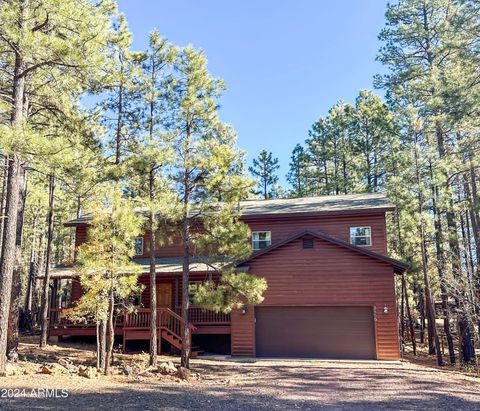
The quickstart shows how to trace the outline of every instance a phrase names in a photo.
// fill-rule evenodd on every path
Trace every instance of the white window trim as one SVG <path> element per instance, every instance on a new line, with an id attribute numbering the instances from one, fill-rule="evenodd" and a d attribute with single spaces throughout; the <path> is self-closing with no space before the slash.
<path id="1" fill-rule="evenodd" d="M 272 243 L 271 238 L 271 231 L 252 231 L 251 242 L 252 240 L 252 247 L 253 251 L 258 251 L 263 249 L 261 248 L 255 248 L 254 244 L 259 242 L 261 241 L 265 241 L 269 242 L 269 245 L 267 247 L 271 246 Z M 258 234 L 259 233 L 266 233 L 267 235 L 267 239 L 265 240 L 254 240 L 254 234 Z"/>
<path id="2" fill-rule="evenodd" d="M 351 226 L 349 230 L 350 243 L 358 247 L 370 247 L 373 245 L 372 236 L 372 231 L 371 226 Z M 355 237 L 362 238 L 366 238 L 368 237 L 370 239 L 370 243 L 367 245 L 358 245 L 353 243 L 351 239 Z M 365 229 L 369 229 L 370 236 L 362 236 L 353 235 L 352 237 L 352 229 L 359 229 L 357 228 Z"/>
<path id="3" fill-rule="evenodd" d="M 136 237 L 134 241 L 135 256 L 143 255 L 144 253 L 144 238 L 140 236 L 138 237 Z M 136 244 L 135 244 L 138 239 L 141 239 L 141 252 L 139 255 L 136 251 Z"/>

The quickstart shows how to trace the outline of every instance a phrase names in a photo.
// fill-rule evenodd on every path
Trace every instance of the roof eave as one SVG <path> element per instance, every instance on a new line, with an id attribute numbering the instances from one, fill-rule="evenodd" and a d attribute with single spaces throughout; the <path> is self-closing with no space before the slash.
<path id="1" fill-rule="evenodd" d="M 265 219 L 288 218 L 304 218 L 320 216 L 350 215 L 367 214 L 378 214 L 395 211 L 395 206 L 391 205 L 383 207 L 379 207 L 356 209 L 334 210 L 323 210 L 311 212 L 298 212 L 286 213 L 282 212 L 274 213 L 242 214 L 240 218 L 243 220 L 256 219 Z M 66 227 L 75 227 L 83 225 L 90 225 L 91 219 L 77 220 L 79 219 L 69 221 L 63 224 Z"/>
<path id="2" fill-rule="evenodd" d="M 274 213 L 243 214 L 240 218 L 243 219 L 266 219 L 285 218 L 312 217 L 330 215 L 328 216 L 343 215 L 370 214 L 381 214 L 387 212 L 391 212 L 395 211 L 395 206 L 389 206 L 387 207 L 370 208 L 360 209 L 332 210 L 324 210 L 312 212 L 302 212 L 282 213 L 283 212 Z"/>

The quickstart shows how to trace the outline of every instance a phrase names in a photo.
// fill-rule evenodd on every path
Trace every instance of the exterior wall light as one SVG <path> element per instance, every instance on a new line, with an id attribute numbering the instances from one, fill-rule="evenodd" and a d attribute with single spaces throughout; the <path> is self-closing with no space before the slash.
<path id="1" fill-rule="evenodd" d="M 385 304 L 383 308 L 383 312 L 384 314 L 388 314 L 388 308 L 386 304 Z"/>
<path id="2" fill-rule="evenodd" d="M 241 314 L 244 315 L 247 313 L 247 309 L 244 305 L 241 310 Z"/>

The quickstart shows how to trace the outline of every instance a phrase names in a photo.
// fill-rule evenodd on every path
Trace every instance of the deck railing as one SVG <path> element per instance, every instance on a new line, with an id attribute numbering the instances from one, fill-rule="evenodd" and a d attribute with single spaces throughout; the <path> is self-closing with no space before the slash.
<path id="1" fill-rule="evenodd" d="M 218 313 L 195 307 L 189 307 L 189 323 L 196 325 L 226 325 L 230 324 L 230 314 Z M 151 309 L 147 308 L 139 308 L 134 312 L 119 316 L 117 316 L 115 326 L 119 328 L 125 327 L 128 328 L 150 328 Z M 50 309 L 50 315 L 49 319 L 50 327 L 59 328 L 82 328 L 95 327 L 95 323 L 92 321 L 73 322 L 64 315 L 65 309 Z M 163 327 L 174 330 L 180 331 L 183 320 L 181 316 L 181 309 L 178 308 L 174 311 L 167 308 L 157 308 L 157 323 L 159 327 Z"/>
<path id="2" fill-rule="evenodd" d="M 182 317 L 181 317 L 173 311 L 167 308 L 157 308 L 157 324 L 159 328 L 165 328 L 180 337 L 184 321 Z M 133 328 L 142 329 L 149 328 L 151 319 L 151 310 L 147 308 L 142 308 L 130 313 L 125 314 L 125 322 L 124 327 L 129 329 Z M 190 327 L 193 329 L 194 327 L 191 323 Z"/>
<path id="3" fill-rule="evenodd" d="M 54 308 L 50 309 L 49 321 L 50 327 L 67 327 L 82 328 L 95 327 L 96 325 L 93 320 L 84 320 L 75 322 L 65 316 L 66 308 Z M 115 318 L 115 327 L 120 327 L 121 329 L 124 325 L 124 315 L 120 315 Z"/>
<path id="4" fill-rule="evenodd" d="M 188 317 L 189 321 L 193 324 L 200 325 L 225 325 L 230 324 L 230 314 L 218 313 L 200 308 L 196 307 L 190 307 Z M 181 308 L 177 307 L 175 311 L 179 314 L 181 313 Z"/>

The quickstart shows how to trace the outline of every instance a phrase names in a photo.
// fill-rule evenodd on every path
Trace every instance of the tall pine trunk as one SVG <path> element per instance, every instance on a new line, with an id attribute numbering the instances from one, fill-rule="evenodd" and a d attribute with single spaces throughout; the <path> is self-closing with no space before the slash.
<path id="1" fill-rule="evenodd" d="M 110 367 L 112 364 L 113 357 L 114 333 L 114 312 L 115 308 L 114 285 L 114 278 L 112 273 L 110 289 L 109 292 L 109 300 L 108 315 L 106 335 L 106 351 L 104 369 L 104 374 L 108 375 L 110 371 Z"/>
<path id="2" fill-rule="evenodd" d="M 49 312 L 49 296 L 50 274 L 50 263 L 52 246 L 54 223 L 54 207 L 55 185 L 55 178 L 52 173 L 49 178 L 49 208 L 47 216 L 47 239 L 45 261 L 45 274 L 43 279 L 42 288 L 41 317 L 41 332 L 40 347 L 44 347 L 47 345 L 49 322 L 48 314 Z M 56 296 L 52 296 L 53 299 Z"/>
<path id="3" fill-rule="evenodd" d="M 402 330 L 401 334 L 402 342 L 404 342 L 404 304 L 405 306 L 409 324 L 409 330 L 412 347 L 413 354 L 416 355 L 416 339 L 414 327 L 410 305 L 408 298 L 406 277 L 404 272 L 402 274 L 401 282 L 402 290 L 402 306 L 401 313 L 402 319 Z M 400 213 L 397 205 L 395 209 L 395 216 L 399 249 L 401 258 L 405 258 L 405 253 L 400 220 Z M 399 202 L 398 194 L 396 186 L 394 192 L 396 206 Z M 396 177 L 398 174 L 397 164 L 395 161 L 394 166 L 394 176 Z M 403 345 L 402 348 L 403 351 Z"/>
<path id="4" fill-rule="evenodd" d="M 190 222 L 188 214 L 188 206 L 185 204 L 185 212 L 182 232 L 183 246 L 183 256 L 182 279 L 182 317 L 184 321 L 184 324 L 182 328 L 182 343 L 181 362 L 181 366 L 186 368 L 190 367 L 189 363 L 191 351 L 190 343 L 191 339 L 189 323 L 189 281 L 190 259 Z"/>
<path id="5" fill-rule="evenodd" d="M 0 257 L 1 259 L 1 254 L 3 238 L 3 234 L 5 221 L 6 197 L 8 176 L 9 156 L 3 156 L 2 159 L 3 159 L 2 170 L 3 168 L 2 183 L 1 201 L 0 204 L 1 209 L 0 230 Z"/>
<path id="6" fill-rule="evenodd" d="M 19 330 L 20 310 L 21 284 L 22 260 L 22 243 L 24 216 L 26 197 L 27 193 L 26 191 L 27 173 L 25 167 L 21 164 L 20 173 L 20 198 L 17 219 L 17 228 L 15 246 L 15 265 L 13 273 L 12 289 L 10 307 L 7 343 L 7 358 L 11 361 L 18 361 Z"/>
<path id="7" fill-rule="evenodd" d="M 107 320 L 100 320 L 99 327 L 98 325 L 99 331 L 97 354 L 98 358 L 97 359 L 98 368 L 103 372 L 105 368 L 106 356 L 106 344 L 107 324 Z"/>
<path id="8" fill-rule="evenodd" d="M 156 367 L 157 363 L 158 340 L 157 331 L 157 309 L 156 286 L 156 270 L 155 247 L 155 237 L 154 214 L 151 210 L 149 217 L 149 225 L 150 231 L 149 240 L 150 248 L 149 252 L 150 256 L 150 306 L 151 310 L 150 335 L 150 355 L 149 362 L 150 366 Z M 152 193 L 153 183 L 153 177 L 151 174 L 150 179 L 151 194 Z"/>
<path id="9" fill-rule="evenodd" d="M 434 347 L 437 358 L 437 362 L 439 366 L 443 366 L 443 360 L 440 345 L 439 339 L 436 327 L 436 323 L 434 303 L 432 298 L 430 282 L 428 272 L 428 264 L 426 246 L 425 236 L 422 227 L 421 232 L 421 239 L 422 267 L 424 278 L 425 286 L 426 308 L 427 317 L 428 321 L 429 343 L 433 342 Z"/>
<path id="10" fill-rule="evenodd" d="M 123 83 L 123 70 L 122 68 L 121 77 L 122 79 L 119 88 L 118 104 L 117 111 L 117 122 L 115 140 L 115 164 L 120 164 L 121 156 L 122 131 L 123 125 L 123 94 L 124 90 Z"/>
<path id="11" fill-rule="evenodd" d="M 440 348 L 440 344 L 436 327 L 436 320 L 434 302 L 432 297 L 429 274 L 428 271 L 428 258 L 425 231 L 423 219 L 424 203 L 422 192 L 422 183 L 420 173 L 420 169 L 417 146 L 414 151 L 415 155 L 415 165 L 416 181 L 418 189 L 418 211 L 420 218 L 419 228 L 422 266 L 422 272 L 423 274 L 426 311 L 428 323 L 429 347 L 429 354 L 436 353 L 438 365 L 443 366 L 443 361 L 442 354 Z M 415 144 L 417 144 L 417 137 L 415 134 Z"/>
<path id="12" fill-rule="evenodd" d="M 458 232 L 454 208 L 453 197 L 448 184 L 449 180 L 448 175 L 444 172 L 446 182 L 444 189 L 447 197 L 446 205 L 447 203 L 446 217 L 448 232 L 448 241 L 451 257 L 451 263 L 454 278 L 458 281 L 462 275 L 460 248 L 458 237 Z M 462 341 L 462 348 L 463 362 L 470 363 L 475 361 L 475 353 L 473 344 L 472 333 L 470 329 L 470 322 L 465 314 L 459 313 L 459 325 Z M 438 154 L 440 159 L 444 159 L 446 155 L 444 136 L 441 126 L 437 124 L 436 129 L 436 134 Z M 460 296 L 455 296 L 458 302 Z M 462 307 L 459 307 L 461 312 Z"/>
<path id="13" fill-rule="evenodd" d="M 6 201 L 5 208 L 2 247 L 0 267 L 0 316 L 0 376 L 5 374 L 8 326 L 10 303 L 12 289 L 13 273 L 15 262 L 15 247 L 19 200 L 20 172 L 21 161 L 18 153 L 13 152 L 8 158 L 9 163 L 7 180 Z M 19 139 L 23 127 L 24 117 L 23 102 L 24 104 L 25 76 L 23 75 L 24 65 L 21 53 L 17 50 L 15 58 L 15 64 L 13 80 L 12 97 L 13 102 L 12 107 L 11 123 L 12 127 L 17 134 Z M 23 28 L 27 16 L 29 5 L 27 0 L 21 3 L 22 13 L 22 17 L 20 24 Z"/>
<path id="14" fill-rule="evenodd" d="M 34 286 L 36 270 L 38 250 L 36 249 L 37 245 L 37 235 L 38 215 L 35 215 L 32 224 L 32 238 L 29 262 L 28 276 L 24 307 L 25 315 L 27 319 L 27 323 L 31 328 L 31 319 L 33 296 Z"/>
<path id="15" fill-rule="evenodd" d="M 186 132 L 186 137 L 184 157 L 184 162 L 185 166 L 182 183 L 184 192 L 183 199 L 183 218 L 181 235 L 183 246 L 182 277 L 182 316 L 184 323 L 182 329 L 182 335 L 181 366 L 188 369 L 190 366 L 189 362 L 191 353 L 191 331 L 189 325 L 189 281 L 191 248 L 190 250 L 191 233 L 189 209 L 190 205 L 191 186 L 189 165 L 190 161 L 190 143 L 191 134 L 190 125 L 187 123 Z"/>
<path id="16" fill-rule="evenodd" d="M 157 335 L 157 311 L 156 264 L 155 251 L 156 241 L 155 234 L 156 236 L 155 214 L 151 208 L 149 218 L 149 263 L 150 285 L 150 308 L 151 312 L 150 323 L 150 351 L 149 362 L 150 366 L 157 367 L 157 362 L 158 344 L 162 344 Z M 155 103 L 155 93 L 153 90 L 150 96 L 149 109 L 148 129 L 150 141 L 154 140 L 154 125 Z M 149 173 L 149 198 L 152 208 L 155 198 L 155 175 L 156 165 L 152 163 Z M 156 60 L 153 56 L 151 59 L 151 77 L 152 85 L 155 86 L 156 72 Z"/>
<path id="17" fill-rule="evenodd" d="M 443 316 L 443 327 L 447 342 L 449 354 L 449 360 L 452 365 L 456 363 L 453 339 L 450 327 L 450 316 L 448 304 L 448 295 L 446 286 L 445 269 L 445 262 L 443 246 L 444 241 L 443 236 L 443 230 L 440 212 L 437 207 L 439 196 L 438 187 L 432 184 L 431 188 L 432 194 L 432 209 L 434 221 L 435 235 L 434 235 L 437 260 L 437 268 L 440 284 L 441 297 Z M 434 181 L 433 169 L 431 160 L 429 160 L 429 167 L 431 180 Z"/>

